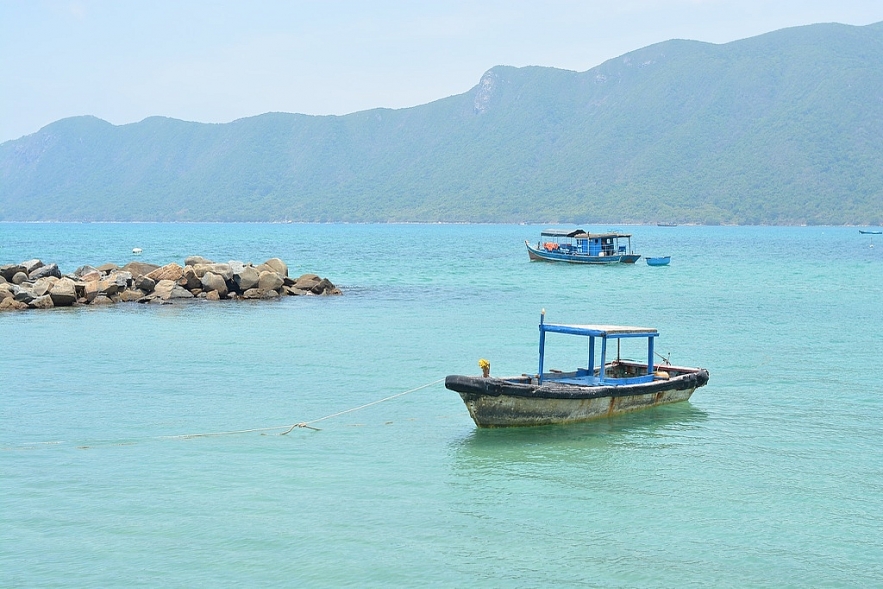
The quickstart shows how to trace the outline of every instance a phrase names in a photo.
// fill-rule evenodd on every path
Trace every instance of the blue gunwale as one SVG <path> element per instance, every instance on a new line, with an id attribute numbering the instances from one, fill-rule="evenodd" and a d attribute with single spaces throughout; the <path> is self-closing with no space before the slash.
<path id="1" fill-rule="evenodd" d="M 599 385 L 622 385 L 652 382 L 654 378 L 654 340 L 659 334 L 655 328 L 628 326 L 570 324 L 545 324 L 545 310 L 542 310 L 540 320 L 539 364 L 537 378 L 539 383 L 548 380 L 564 383 L 588 386 Z M 589 341 L 588 361 L 586 369 L 578 368 L 574 376 L 557 377 L 552 373 L 543 372 L 546 333 L 558 333 L 588 337 Z M 617 340 L 628 338 L 646 338 L 648 342 L 647 374 L 642 376 L 623 378 L 610 377 L 605 375 L 607 344 L 608 339 Z M 596 337 L 601 339 L 601 354 L 598 375 L 595 374 L 595 353 Z"/>

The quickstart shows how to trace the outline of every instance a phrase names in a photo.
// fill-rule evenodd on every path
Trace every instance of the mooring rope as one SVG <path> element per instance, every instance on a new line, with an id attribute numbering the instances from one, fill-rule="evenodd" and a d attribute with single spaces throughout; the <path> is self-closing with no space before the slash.
<path id="1" fill-rule="evenodd" d="M 258 432 L 263 432 L 283 429 L 287 430 L 278 435 L 286 435 L 296 428 L 304 428 L 316 431 L 321 431 L 320 429 L 309 425 L 369 407 L 418 391 L 443 382 L 445 378 L 442 378 L 406 391 L 399 393 L 356 407 L 348 409 L 309 421 L 296 423 L 292 425 L 281 425 L 269 427 L 213 432 L 185 434 L 157 436 L 125 441 L 126 445 L 140 441 L 155 440 L 189 439 L 203 437 L 213 437 Z M 24 445 L 33 446 L 66 443 L 62 441 L 52 441 L 50 442 L 37 442 Z M 90 445 L 116 443 L 106 440 L 101 440 Z"/>
<path id="2" fill-rule="evenodd" d="M 317 431 L 322 431 L 318 428 L 313 427 L 308 424 L 316 423 L 328 419 L 359 410 L 399 397 L 406 395 L 439 383 L 444 381 L 444 378 L 422 385 L 413 389 L 356 407 L 313 420 L 294 424 L 286 431 L 279 435 L 286 435 L 296 428 L 308 428 Z"/>

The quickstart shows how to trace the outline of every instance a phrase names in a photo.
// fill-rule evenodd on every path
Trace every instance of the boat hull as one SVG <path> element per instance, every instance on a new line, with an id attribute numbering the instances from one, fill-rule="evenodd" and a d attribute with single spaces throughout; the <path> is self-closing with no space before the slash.
<path id="1" fill-rule="evenodd" d="M 570 263 L 596 265 L 603 265 L 623 263 L 628 264 L 633 264 L 641 257 L 640 254 L 617 254 L 601 256 L 595 256 L 584 254 L 569 254 L 543 250 L 532 247 L 529 243 L 525 242 L 525 245 L 528 251 L 529 259 L 533 261 L 561 262 Z"/>
<path id="2" fill-rule="evenodd" d="M 647 264 L 651 266 L 665 266 L 670 263 L 670 259 L 669 255 L 664 257 L 650 257 L 646 258 Z"/>
<path id="3" fill-rule="evenodd" d="M 528 378 L 513 380 L 452 375 L 446 378 L 445 387 L 458 392 L 477 426 L 484 428 L 560 424 L 586 421 L 603 417 L 609 417 L 646 408 L 688 400 L 696 389 L 707 383 L 709 373 L 702 368 L 668 379 L 638 384 L 615 386 L 581 386 L 556 383 L 531 384 Z"/>

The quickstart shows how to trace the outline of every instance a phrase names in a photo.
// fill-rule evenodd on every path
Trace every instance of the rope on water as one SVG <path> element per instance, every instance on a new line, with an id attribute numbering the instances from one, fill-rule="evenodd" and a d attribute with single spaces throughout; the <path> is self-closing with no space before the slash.
<path id="1" fill-rule="evenodd" d="M 237 434 L 277 430 L 287 426 L 273 426 L 275 427 L 256 428 L 230 431 L 189 434 L 170 435 L 164 436 L 159 436 L 154 439 L 187 439 L 201 437 L 208 437 Z"/>
<path id="2" fill-rule="evenodd" d="M 109 440 L 101 440 L 88 445 L 80 446 L 82 448 L 87 448 L 97 445 L 113 444 L 118 445 L 127 445 L 148 440 L 156 440 L 189 439 L 203 437 L 211 437 L 278 430 L 288 428 L 279 435 L 286 435 L 296 428 L 304 428 L 316 431 L 322 431 L 311 424 L 356 411 L 387 401 L 406 395 L 443 382 L 443 378 L 409 390 L 386 397 L 366 404 L 309 421 L 297 423 L 290 426 L 284 425 L 228 431 L 173 435 L 160 436 L 128 440 L 121 442 Z M 62 444 L 66 441 L 50 441 L 24 444 L 25 447 L 54 444 Z M 13 448 L 0 447 L 4 450 Z"/>
<path id="3" fill-rule="evenodd" d="M 308 424 L 315 423 L 348 413 L 357 411 L 395 398 L 400 397 L 443 382 L 444 378 L 440 379 L 400 393 L 378 400 L 353 408 L 342 411 L 310 421 L 293 424 L 287 431 L 281 433 L 280 435 L 287 435 L 296 428 L 307 428 L 316 431 L 322 431 L 318 428 L 313 427 Z"/>

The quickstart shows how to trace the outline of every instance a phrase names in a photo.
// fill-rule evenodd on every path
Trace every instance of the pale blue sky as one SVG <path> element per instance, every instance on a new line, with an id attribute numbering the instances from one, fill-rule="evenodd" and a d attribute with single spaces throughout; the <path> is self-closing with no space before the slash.
<path id="1" fill-rule="evenodd" d="M 468 91 L 493 65 L 540 65 L 583 71 L 624 53 L 673 37 L 723 43 L 793 26 L 822 22 L 864 25 L 883 20 L 883 0 L 626 0 L 606 1 L 545 0 L 465 1 L 314 1 L 76 0 L 0 0 L 0 142 L 17 138 L 63 117 L 90 114 L 120 125 L 156 115 L 203 122 L 225 122 L 270 111 L 337 115 L 378 107 L 403 108 Z"/>

